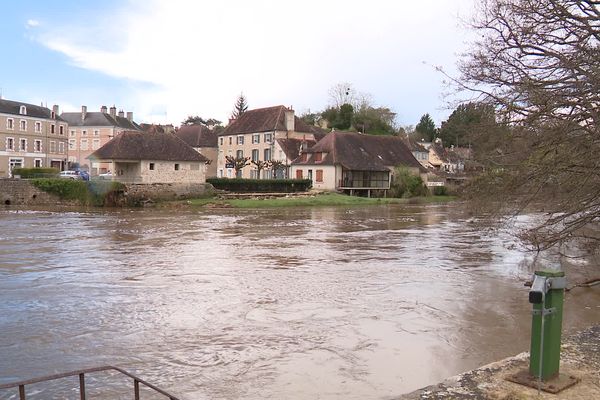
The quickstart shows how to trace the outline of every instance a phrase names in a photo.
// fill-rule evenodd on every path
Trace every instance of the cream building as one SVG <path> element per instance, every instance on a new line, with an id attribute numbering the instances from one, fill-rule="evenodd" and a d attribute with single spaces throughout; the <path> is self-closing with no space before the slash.
<path id="1" fill-rule="evenodd" d="M 100 112 L 88 112 L 87 107 L 82 105 L 81 112 L 67 112 L 62 114 L 61 117 L 68 122 L 69 126 L 68 138 L 69 154 L 68 160 L 71 164 L 78 163 L 82 169 L 88 170 L 92 176 L 108 172 L 110 169 L 109 165 L 105 163 L 91 162 L 87 159 L 90 155 L 120 133 L 128 130 L 141 131 L 141 127 L 133 121 L 133 112 L 128 112 L 126 117 L 123 111 L 118 112 L 114 106 L 109 109 L 105 106 L 100 107 Z"/>
<path id="2" fill-rule="evenodd" d="M 45 107 L 15 101 L 0 99 L 0 177 L 11 177 L 13 168 L 51 167 L 60 170 L 66 169 L 67 157 L 67 139 L 68 123 L 58 115 L 58 105 L 53 106 L 52 110 Z"/>
<path id="3" fill-rule="evenodd" d="M 205 157 L 207 158 L 207 177 L 217 177 L 217 168 L 218 140 L 217 133 L 208 127 L 201 125 L 183 125 L 174 134 Z"/>
<path id="4" fill-rule="evenodd" d="M 217 177 L 236 178 L 235 169 L 225 161 L 227 157 L 239 158 L 247 157 L 251 160 L 260 161 L 280 161 L 284 168 L 274 172 L 270 169 L 264 169 L 259 177 L 257 168 L 251 164 L 241 170 L 238 177 L 267 179 L 275 177 L 282 178 L 289 176 L 289 169 L 292 161 L 300 154 L 300 150 L 316 143 L 316 140 L 321 138 L 326 134 L 319 128 L 308 125 L 296 117 L 293 109 L 281 105 L 272 107 L 250 110 L 241 115 L 237 120 L 233 120 L 218 136 Z"/>

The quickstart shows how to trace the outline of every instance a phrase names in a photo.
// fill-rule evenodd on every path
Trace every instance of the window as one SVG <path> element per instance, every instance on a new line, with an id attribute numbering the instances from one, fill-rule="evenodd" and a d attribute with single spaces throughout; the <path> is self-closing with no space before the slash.
<path id="1" fill-rule="evenodd" d="M 20 111 L 18 112 L 22 115 L 26 115 L 27 113 L 26 107 L 24 106 L 20 106 Z"/>
<path id="2" fill-rule="evenodd" d="M 176 163 L 174 165 L 174 169 L 175 171 L 179 171 L 180 169 L 180 164 Z"/>
<path id="3" fill-rule="evenodd" d="M 93 139 L 92 144 L 92 149 L 95 150 L 99 148 L 100 146 L 100 139 Z"/>
<path id="4" fill-rule="evenodd" d="M 81 139 L 80 148 L 82 150 L 88 150 L 88 139 Z"/>
<path id="5" fill-rule="evenodd" d="M 14 130 L 14 120 L 12 118 L 8 118 L 7 121 L 7 129 L 12 130 Z"/>
<path id="6" fill-rule="evenodd" d="M 14 151 L 14 139 L 9 137 L 7 137 L 6 140 L 6 150 L 9 151 Z"/>
<path id="7" fill-rule="evenodd" d="M 221 178 L 223 177 L 223 169 L 219 169 L 218 172 L 218 177 Z"/>
<path id="8" fill-rule="evenodd" d="M 302 162 L 306 162 L 307 160 L 307 153 L 302 153 L 301 156 L 301 160 Z"/>
<path id="9" fill-rule="evenodd" d="M 54 134 L 55 132 L 55 126 L 56 125 L 52 124 L 50 126 L 50 133 Z"/>
<path id="10" fill-rule="evenodd" d="M 301 179 L 303 178 L 303 174 L 302 170 L 298 169 L 297 171 L 296 169 L 296 179 Z"/>
<path id="11" fill-rule="evenodd" d="M 229 145 L 232 145 L 232 138 L 230 135 L 229 140 Z"/>
<path id="12" fill-rule="evenodd" d="M 76 134 L 75 130 L 71 130 L 70 132 L 70 136 L 73 137 L 77 136 L 76 135 Z"/>
<path id="13" fill-rule="evenodd" d="M 82 136 L 87 136 L 87 130 L 82 130 Z"/>
<path id="14" fill-rule="evenodd" d="M 41 168 L 43 164 L 42 163 L 42 159 L 35 159 L 34 162 L 34 167 L 37 168 Z"/>
<path id="15" fill-rule="evenodd" d="M 314 153 L 314 161 L 317 162 L 321 162 L 322 160 L 322 153 L 320 152 L 316 152 L 318 153 Z"/>
<path id="16" fill-rule="evenodd" d="M 35 132 L 40 133 L 41 131 L 41 122 L 37 121 L 36 123 L 35 121 Z"/>
<path id="17" fill-rule="evenodd" d="M 258 161 L 259 157 L 259 150 L 257 149 L 253 149 L 252 152 L 252 161 Z"/>
<path id="18" fill-rule="evenodd" d="M 60 141 L 62 142 L 59 142 L 59 154 L 63 154 L 64 152 L 64 142 Z"/>
<path id="19" fill-rule="evenodd" d="M 155 170 L 155 163 L 149 163 L 149 170 Z"/>
<path id="20" fill-rule="evenodd" d="M 27 139 L 20 138 L 20 151 L 27 151 Z"/>
<path id="21" fill-rule="evenodd" d="M 313 174 L 312 175 L 312 170 L 310 169 L 306 172 L 308 172 L 307 178 L 310 180 L 312 180 Z"/>
<path id="22" fill-rule="evenodd" d="M 255 134 L 253 135 L 252 136 L 252 142 L 253 144 L 257 144 L 260 143 L 260 134 Z"/>
<path id="23" fill-rule="evenodd" d="M 42 141 L 40 140 L 35 140 L 34 143 L 34 152 L 41 152 L 42 150 Z"/>
<path id="24" fill-rule="evenodd" d="M 55 153 L 56 151 L 56 142 L 54 141 L 50 141 L 50 153 Z"/>
<path id="25" fill-rule="evenodd" d="M 243 150 L 238 150 L 236 153 L 236 157 L 239 158 L 243 158 Z"/>
<path id="26" fill-rule="evenodd" d="M 61 125 L 59 127 L 59 135 L 64 135 L 64 127 L 65 126 Z"/>
<path id="27" fill-rule="evenodd" d="M 318 169 L 317 171 L 316 169 L 316 182 L 323 182 L 323 170 Z"/>
<path id="28" fill-rule="evenodd" d="M 25 120 L 20 120 L 20 130 L 22 131 L 26 131 L 27 127 L 27 121 Z"/>
<path id="29" fill-rule="evenodd" d="M 259 179 L 258 172 L 258 170 L 254 169 L 253 168 L 250 172 L 250 179 Z"/>
<path id="30" fill-rule="evenodd" d="M 222 145 L 224 144 L 224 139 L 225 138 L 221 137 L 219 139 L 219 144 Z"/>
<path id="31" fill-rule="evenodd" d="M 271 149 L 269 148 L 265 149 L 264 150 L 264 160 L 266 161 L 270 161 L 271 159 Z"/>
<path id="32" fill-rule="evenodd" d="M 267 143 L 271 143 L 272 139 L 272 134 L 270 133 L 265 133 L 264 136 L 264 142 Z"/>
<path id="33" fill-rule="evenodd" d="M 238 137 L 237 135 L 237 144 L 239 145 L 243 145 L 244 143 L 244 137 L 243 135 L 239 135 Z"/>
<path id="34" fill-rule="evenodd" d="M 69 139 L 69 149 L 72 150 L 76 150 L 76 143 L 77 143 L 76 139 Z"/>
<path id="35" fill-rule="evenodd" d="M 99 130 L 94 130 L 93 132 L 93 136 L 98 137 L 100 136 L 99 132 L 100 134 Z"/>

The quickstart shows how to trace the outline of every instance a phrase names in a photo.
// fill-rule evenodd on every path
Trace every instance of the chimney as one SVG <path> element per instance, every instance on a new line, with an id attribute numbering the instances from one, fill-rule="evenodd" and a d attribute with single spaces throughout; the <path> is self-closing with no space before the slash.
<path id="1" fill-rule="evenodd" d="M 117 116 L 116 115 L 117 110 L 115 106 L 113 105 L 110 109 L 110 114 L 113 118 Z"/>
<path id="2" fill-rule="evenodd" d="M 287 131 L 294 131 L 295 129 L 295 117 L 294 110 L 290 108 L 291 109 L 286 109 L 285 114 L 285 126 Z"/>
<path id="3" fill-rule="evenodd" d="M 107 107 L 103 105 L 104 106 L 101 106 L 100 112 L 102 113 L 106 113 L 108 112 Z"/>
<path id="4" fill-rule="evenodd" d="M 81 118 L 82 122 L 85 120 L 87 112 L 87 107 L 83 105 L 81 108 Z"/>
<path id="5" fill-rule="evenodd" d="M 234 122 L 235 122 L 236 119 L 234 118 L 229 118 L 229 120 L 228 124 L 230 125 Z"/>
<path id="6" fill-rule="evenodd" d="M 133 122 L 133 112 L 127 112 L 127 119 L 131 122 Z"/>
<path id="7" fill-rule="evenodd" d="M 125 115 L 123 110 L 121 110 L 118 112 L 118 116 L 122 118 L 124 118 Z"/>

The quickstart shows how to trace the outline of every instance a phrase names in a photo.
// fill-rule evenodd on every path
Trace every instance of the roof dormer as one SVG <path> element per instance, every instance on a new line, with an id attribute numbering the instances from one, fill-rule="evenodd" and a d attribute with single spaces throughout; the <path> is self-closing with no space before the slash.
<path id="1" fill-rule="evenodd" d="M 20 107 L 19 114 L 22 115 L 27 115 L 27 111 L 26 106 L 22 105 Z"/>

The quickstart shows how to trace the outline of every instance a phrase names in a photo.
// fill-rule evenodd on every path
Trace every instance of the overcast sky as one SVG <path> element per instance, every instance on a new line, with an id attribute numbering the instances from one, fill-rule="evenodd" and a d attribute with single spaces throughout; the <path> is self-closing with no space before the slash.
<path id="1" fill-rule="evenodd" d="M 60 104 L 62 111 L 78 111 L 83 104 L 94 111 L 105 105 L 133 112 L 137 122 L 172 123 L 177 125 L 190 114 L 227 121 L 237 97 L 242 91 L 253 108 L 283 104 L 294 108 L 298 113 L 322 110 L 329 102 L 328 89 L 337 83 L 350 82 L 356 91 L 370 93 L 376 106 L 387 106 L 397 113 L 397 122 L 402 125 L 415 125 L 423 113 L 429 112 L 438 124 L 451 113 L 446 104 L 444 77 L 432 67 L 440 65 L 455 74 L 457 55 L 465 51 L 470 33 L 461 21 L 470 19 L 474 0 L 366 1 L 264 1 L 122 0 L 116 1 L 36 0 L 38 1 L 3 1 L 3 22 L 0 26 L 3 53 L 0 65 L 0 86 L 3 98 L 34 103 Z"/>

